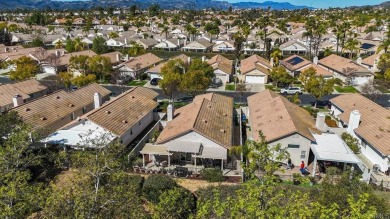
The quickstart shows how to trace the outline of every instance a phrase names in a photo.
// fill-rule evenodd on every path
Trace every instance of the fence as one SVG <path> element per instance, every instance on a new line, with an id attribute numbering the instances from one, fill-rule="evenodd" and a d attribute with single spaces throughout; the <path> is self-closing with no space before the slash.
<path id="1" fill-rule="evenodd" d="M 161 119 L 156 122 L 156 123 L 145 135 L 137 144 L 131 151 L 128 156 L 133 155 L 131 154 L 138 155 L 139 153 L 148 141 L 152 138 L 155 131 L 160 130 L 161 126 Z"/>

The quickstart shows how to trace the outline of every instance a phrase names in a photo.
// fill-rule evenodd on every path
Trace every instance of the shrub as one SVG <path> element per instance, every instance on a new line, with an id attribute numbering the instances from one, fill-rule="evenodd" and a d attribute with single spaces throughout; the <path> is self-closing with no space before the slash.
<path id="1" fill-rule="evenodd" d="M 222 171 L 216 168 L 204 168 L 201 173 L 201 177 L 209 182 L 220 182 L 224 181 L 224 177 L 223 176 Z"/>
<path id="2" fill-rule="evenodd" d="M 345 133 L 342 133 L 341 137 L 351 150 L 356 154 L 360 153 L 360 149 L 358 140 L 348 133 L 347 132 L 343 132 Z"/>
<path id="3" fill-rule="evenodd" d="M 146 198 L 151 202 L 156 203 L 158 203 L 160 195 L 164 192 L 171 189 L 175 188 L 177 185 L 175 181 L 169 177 L 164 175 L 150 175 L 145 181 L 143 187 L 143 193 Z"/>
<path id="4" fill-rule="evenodd" d="M 148 77 L 149 76 L 145 73 L 144 73 L 140 75 L 139 78 L 141 80 L 146 80 Z"/>
<path id="5" fill-rule="evenodd" d="M 153 218 L 189 218 L 192 212 L 194 212 L 196 204 L 195 203 L 195 199 L 192 193 L 185 189 L 181 187 L 177 187 L 170 190 L 168 190 L 161 194 L 159 201 L 157 205 L 153 214 Z"/>

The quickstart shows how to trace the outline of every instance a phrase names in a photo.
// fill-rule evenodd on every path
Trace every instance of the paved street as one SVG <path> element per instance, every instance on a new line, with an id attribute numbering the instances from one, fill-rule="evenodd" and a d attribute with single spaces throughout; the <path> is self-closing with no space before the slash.
<path id="1" fill-rule="evenodd" d="M 216 91 L 214 92 L 219 93 L 234 98 L 234 102 L 239 103 L 246 103 L 247 101 L 247 97 L 256 93 L 257 92 L 244 92 L 242 96 L 241 97 L 240 93 L 228 91 Z M 131 88 L 132 87 L 126 86 L 104 85 L 102 85 L 113 92 L 114 96 L 118 95 L 127 90 Z M 390 95 L 380 95 L 376 100 L 375 102 L 384 107 L 390 107 Z M 315 99 L 312 95 L 308 94 L 303 94 L 299 96 L 302 105 L 306 105 L 311 103 L 315 101 Z M 168 99 L 168 97 L 164 95 L 163 94 L 161 89 L 157 88 L 151 88 L 154 90 L 159 93 L 158 100 Z M 333 95 L 328 95 L 323 97 L 322 100 L 328 100 L 339 95 L 344 95 L 342 94 L 331 94 Z M 186 96 L 187 95 L 181 94 L 176 98 L 181 98 Z"/>

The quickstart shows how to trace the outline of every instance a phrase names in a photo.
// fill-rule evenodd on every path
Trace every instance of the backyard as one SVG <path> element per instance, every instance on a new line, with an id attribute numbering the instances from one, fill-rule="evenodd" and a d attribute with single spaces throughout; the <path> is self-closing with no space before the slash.
<path id="1" fill-rule="evenodd" d="M 334 87 L 337 92 L 340 93 L 359 93 L 359 91 L 355 88 L 352 86 L 336 86 Z"/>

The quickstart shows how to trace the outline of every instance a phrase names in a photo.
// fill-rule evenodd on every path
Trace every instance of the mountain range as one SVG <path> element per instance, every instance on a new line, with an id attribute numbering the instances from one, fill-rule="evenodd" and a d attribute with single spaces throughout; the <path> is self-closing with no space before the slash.
<path id="1" fill-rule="evenodd" d="M 146 8 L 153 4 L 159 4 L 161 8 L 166 9 L 205 9 L 209 8 L 226 9 L 231 6 L 238 9 L 257 8 L 270 8 L 274 10 L 282 10 L 286 9 L 290 10 L 306 8 L 314 9 L 306 6 L 296 6 L 286 2 L 281 3 L 277 2 L 267 1 L 262 3 L 254 2 L 246 2 L 228 3 L 227 1 L 205 0 L 100 0 L 78 1 L 64 1 L 42 0 L 0 0 L 0 9 L 30 8 L 41 9 L 51 8 L 54 9 L 86 9 L 98 7 L 128 7 L 134 5 L 142 8 Z"/>

